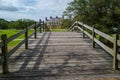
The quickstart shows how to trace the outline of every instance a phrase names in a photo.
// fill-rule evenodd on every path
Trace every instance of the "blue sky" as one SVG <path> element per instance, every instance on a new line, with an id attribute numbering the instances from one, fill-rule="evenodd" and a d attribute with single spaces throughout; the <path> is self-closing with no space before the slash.
<path id="1" fill-rule="evenodd" d="M 62 12 L 66 9 L 67 5 L 67 3 L 71 2 L 72 1 L 74 0 L 0 0 L 0 18 L 3 18 L 9 20 L 15 20 L 24 18 L 29 19 L 39 20 L 40 18 L 43 19 L 46 17 L 55 16 L 62 16 Z"/>

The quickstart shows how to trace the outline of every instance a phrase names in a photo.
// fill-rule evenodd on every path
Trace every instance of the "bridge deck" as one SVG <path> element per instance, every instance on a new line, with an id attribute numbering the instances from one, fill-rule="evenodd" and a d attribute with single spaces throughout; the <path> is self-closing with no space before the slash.
<path id="1" fill-rule="evenodd" d="M 11 56 L 9 62 L 10 62 L 9 67 L 9 69 L 10 73 L 6 75 L 2 75 L 0 79 L 8 80 L 18 80 L 119 80 L 120 78 L 120 74 L 116 73 L 112 70 L 112 58 L 104 51 L 101 48 L 97 47 L 94 50 L 91 46 L 91 41 L 87 38 L 82 39 L 82 35 L 81 33 L 67 32 L 60 32 L 62 33 L 57 32 L 53 33 L 49 32 L 45 33 L 41 33 L 43 34 L 38 33 L 38 38 L 36 39 L 31 38 L 29 41 L 29 48 L 28 50 L 24 50 L 24 45 L 15 53 Z"/>

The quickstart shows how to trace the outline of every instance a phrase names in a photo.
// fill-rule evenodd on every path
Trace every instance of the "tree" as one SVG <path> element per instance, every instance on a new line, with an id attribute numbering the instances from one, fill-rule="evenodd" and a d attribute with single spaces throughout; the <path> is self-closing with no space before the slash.
<path id="1" fill-rule="evenodd" d="M 69 28 L 71 25 L 71 21 L 68 19 L 64 19 L 62 22 L 61 26 L 63 27 L 61 28 Z"/>
<path id="2" fill-rule="evenodd" d="M 71 14 L 71 12 L 74 17 L 73 19 L 75 20 L 79 20 L 91 26 L 95 25 L 97 29 L 98 29 L 106 33 L 110 33 L 110 34 L 114 33 L 114 28 L 118 29 L 117 30 L 117 33 L 120 29 L 120 4 L 119 6 L 120 0 L 75 0 L 73 1 L 69 3 L 68 2 L 68 7 L 67 7 L 65 12 L 68 14 Z"/>
<path id="3" fill-rule="evenodd" d="M 23 29 L 35 23 L 35 21 L 28 19 L 20 19 L 16 21 L 12 21 L 9 25 L 9 28 L 22 29 Z"/>
<path id="4" fill-rule="evenodd" d="M 7 29 L 8 27 L 9 22 L 4 19 L 0 19 L 0 29 Z"/>

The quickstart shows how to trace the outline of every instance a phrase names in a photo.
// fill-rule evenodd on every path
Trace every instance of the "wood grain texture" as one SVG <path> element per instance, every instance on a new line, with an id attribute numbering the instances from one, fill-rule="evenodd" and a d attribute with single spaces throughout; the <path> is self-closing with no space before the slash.
<path id="1" fill-rule="evenodd" d="M 9 60 L 9 69 L 10 73 L 6 75 L 0 75 L 0 79 L 3 80 L 16 80 L 17 77 L 17 80 L 119 80 L 120 78 L 120 74 L 112 70 L 112 57 L 109 55 L 102 49 L 97 45 L 96 44 L 96 48 L 92 48 L 91 40 L 87 38 L 82 38 L 82 34 L 81 33 L 67 32 L 58 32 L 50 33 L 52 32 L 48 32 L 46 33 L 40 33 L 36 34 L 38 35 L 37 39 L 32 39 L 35 37 L 34 36 L 30 37 L 33 38 L 30 40 L 29 41 L 29 49 L 27 50 L 24 49 L 24 45 L 19 48 L 14 54 L 12 54 Z M 77 45 L 72 45 L 75 44 Z"/>

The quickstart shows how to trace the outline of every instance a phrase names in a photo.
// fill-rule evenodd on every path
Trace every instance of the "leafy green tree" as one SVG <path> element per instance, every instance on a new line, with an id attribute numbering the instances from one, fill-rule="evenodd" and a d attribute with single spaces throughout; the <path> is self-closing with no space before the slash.
<path id="1" fill-rule="evenodd" d="M 9 25 L 9 28 L 21 29 L 25 29 L 23 28 L 30 26 L 35 23 L 35 21 L 28 19 L 20 19 L 16 21 L 12 21 Z"/>
<path id="2" fill-rule="evenodd" d="M 98 29 L 106 33 L 110 33 L 111 34 L 115 32 L 115 29 L 117 29 L 116 33 L 117 32 L 120 30 L 120 5 L 119 6 L 120 0 L 75 0 L 73 1 L 69 3 L 68 2 L 68 7 L 67 7 L 65 12 L 63 14 L 65 13 L 69 15 L 70 14 L 72 14 L 74 16 L 73 21 L 76 20 L 78 20 L 84 22 L 84 23 L 89 25 L 91 26 L 95 25 L 97 29 Z"/>
<path id="3" fill-rule="evenodd" d="M 71 27 L 71 21 L 68 19 L 64 19 L 62 22 L 61 26 L 63 27 L 61 28 L 64 28 L 68 29 L 69 27 L 70 25 Z"/>
<path id="4" fill-rule="evenodd" d="M 8 27 L 9 22 L 4 19 L 0 19 L 0 29 L 7 29 Z"/>

